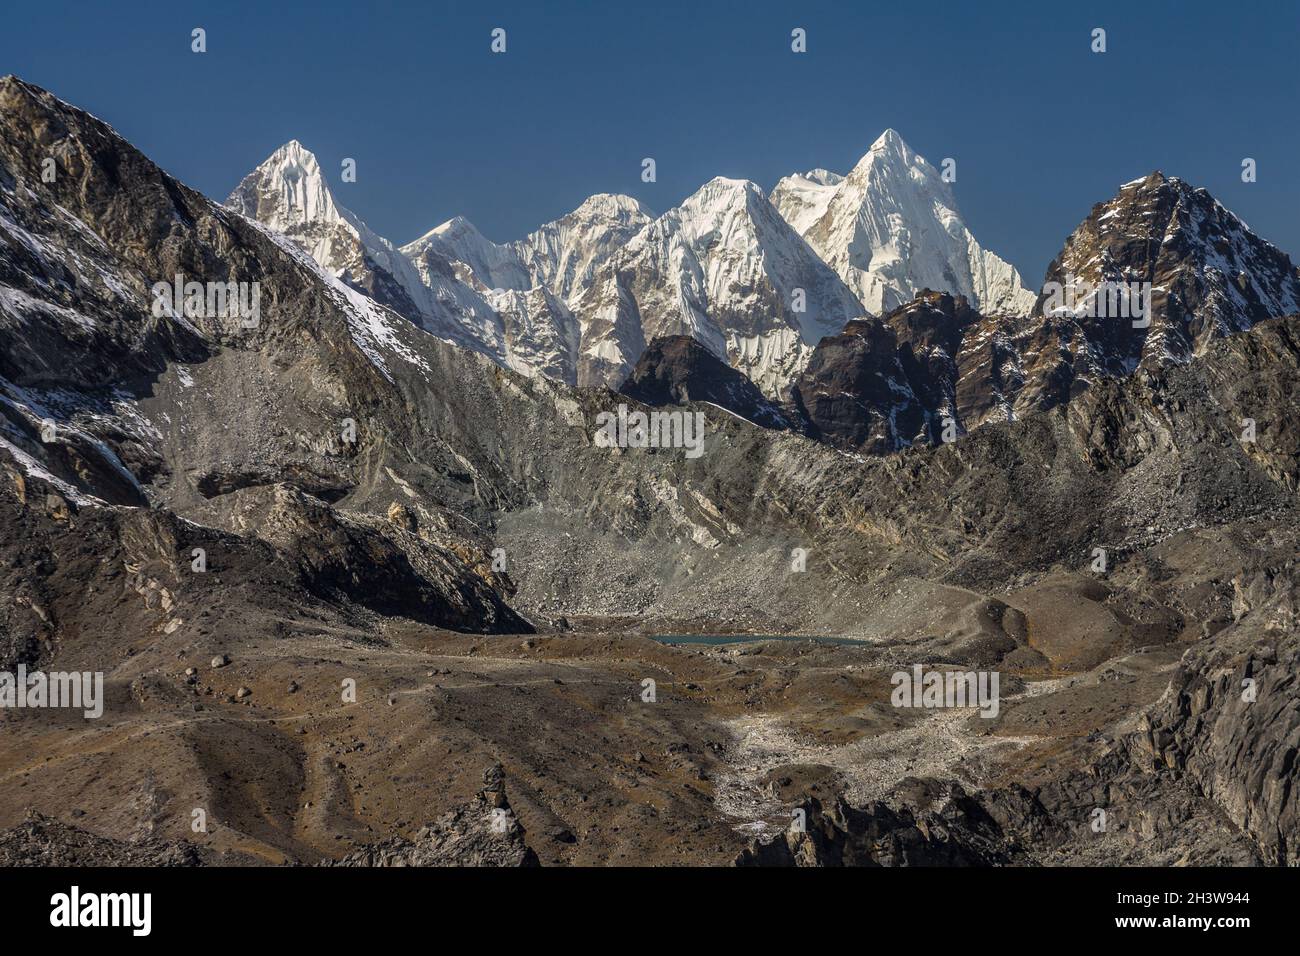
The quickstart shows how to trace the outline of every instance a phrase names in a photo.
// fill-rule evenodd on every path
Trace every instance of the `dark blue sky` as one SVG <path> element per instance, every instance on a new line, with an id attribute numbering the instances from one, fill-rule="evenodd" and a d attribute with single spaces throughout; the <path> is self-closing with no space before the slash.
<path id="1" fill-rule="evenodd" d="M 465 214 L 490 238 L 508 241 L 568 211 L 593 191 L 627 192 L 662 213 L 714 175 L 753 179 L 767 189 L 784 173 L 821 165 L 845 173 L 885 127 L 892 127 L 933 163 L 948 155 L 958 159 L 957 195 L 964 217 L 982 243 L 1010 260 L 1035 284 L 1071 229 L 1122 183 L 1158 168 L 1206 187 L 1265 237 L 1300 259 L 1300 5 L 1291 0 L 1088 3 L 1018 2 L 706 2 L 410 2 L 60 2 L 8 3 L 0 33 L 0 73 L 12 72 L 99 116 L 180 179 L 219 200 L 278 144 L 295 137 L 315 152 L 333 177 L 345 155 L 358 160 L 358 183 L 334 183 L 338 199 L 393 241 L 406 242 L 454 214 Z M 489 33 L 497 25 L 508 30 L 508 53 L 492 55 Z M 1258 160 L 1259 182 L 1242 184 L 1239 165 L 1246 155 Z M 1090 53 L 1090 30 L 1108 29 L 1108 53 Z M 808 30 L 808 54 L 790 52 L 790 30 Z M 208 53 L 190 53 L 190 30 L 207 29 Z M 657 159 L 658 183 L 641 184 L 640 161 Z"/>

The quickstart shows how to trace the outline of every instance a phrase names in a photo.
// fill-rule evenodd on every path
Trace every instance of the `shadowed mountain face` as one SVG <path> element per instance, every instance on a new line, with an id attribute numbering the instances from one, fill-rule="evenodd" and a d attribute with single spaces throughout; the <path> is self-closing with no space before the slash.
<path id="1" fill-rule="evenodd" d="M 966 305 L 967 300 L 925 290 L 912 302 L 889 313 L 882 319 L 851 322 L 841 334 L 823 339 L 791 390 L 792 400 L 813 436 L 839 446 L 877 454 L 889 453 L 916 443 L 932 444 L 942 440 L 955 440 L 965 416 L 958 400 L 960 353 L 967 331 L 983 319 Z M 975 401 L 992 402 L 992 389 L 981 389 Z"/>
<path id="2" fill-rule="evenodd" d="M 928 414 L 908 382 L 900 360 L 898 338 L 890 327 L 878 319 L 850 323 L 841 334 L 822 339 L 807 367 L 792 387 L 792 402 L 809 424 L 809 434 L 823 441 L 876 454 L 891 453 L 909 445 L 924 432 Z"/>
<path id="3" fill-rule="evenodd" d="M 820 341 L 799 404 L 834 443 L 889 453 L 863 457 L 787 429 L 759 428 L 755 394 L 691 341 L 653 342 L 626 395 L 520 375 L 430 334 L 339 280 L 287 238 L 176 183 L 98 120 L 10 77 L 0 91 L 0 655 L 4 665 L 103 672 L 106 706 L 98 722 L 50 709 L 6 713 L 0 773 L 21 774 L 24 786 L 0 789 L 0 850 L 6 860 L 188 858 L 174 844 L 200 844 L 203 861 L 615 863 L 830 862 L 1178 862 L 1182 857 L 1291 863 L 1295 852 L 1294 717 L 1287 675 L 1295 651 L 1300 317 L 1275 317 L 1210 342 L 1186 360 L 1055 392 L 1051 411 L 1023 415 L 1031 382 L 1054 381 L 1051 361 L 1034 373 L 1018 336 L 1074 327 L 1060 316 L 1002 329 L 958 299 L 933 293 Z M 596 444 L 595 418 L 622 403 L 726 400 L 755 414 L 705 413 L 704 454 Z M 1000 672 L 1005 696 L 995 719 L 891 705 L 891 673 L 921 663 Z M 202 307 L 157 308 L 156 283 L 257 283 L 259 310 L 252 325 Z M 726 631 L 859 638 L 849 645 L 766 642 L 700 650 L 662 645 L 646 634 Z M 783 847 L 770 840 L 809 799 L 814 832 Z M 1120 821 L 1101 842 L 1078 838 L 1099 799 Z M 927 849 L 930 815 L 955 822 L 961 846 Z M 958 440 L 929 446 L 943 413 L 956 413 Z M 518 825 L 484 829 L 483 809 L 508 809 Z M 194 806 L 220 823 L 203 835 L 189 829 Z M 1233 696 L 1243 676 L 1258 680 L 1254 705 Z M 24 824 L 28 807 L 59 822 Z"/>
<path id="4" fill-rule="evenodd" d="M 938 441 L 936 422 L 951 416 L 957 432 L 1058 407 L 1095 383 L 1187 362 L 1219 337 L 1248 329 L 1261 320 L 1300 312 L 1300 276 L 1287 256 L 1259 238 L 1201 188 L 1156 173 L 1122 187 L 1114 199 L 1096 206 L 1049 268 L 1041 297 L 1031 315 L 987 316 L 974 313 L 963 298 L 923 290 L 916 299 L 888 313 L 879 326 L 852 322 L 842 335 L 824 339 L 795 385 L 813 431 L 842 446 L 884 453 L 914 442 Z M 1134 306 L 1144 302 L 1144 316 L 1128 309 L 1119 294 L 1132 289 Z"/>
<path id="5" fill-rule="evenodd" d="M 707 402 L 732 412 L 753 423 L 764 427 L 782 429 L 791 427 L 789 421 L 777 405 L 769 401 L 747 377 L 718 358 L 691 336 L 666 336 L 653 341 L 641 356 L 632 372 L 620 388 L 621 393 L 649 406 L 682 405 L 692 402 Z"/>
<path id="6" fill-rule="evenodd" d="M 1251 329 L 1258 321 L 1300 312 L 1300 274 L 1287 256 L 1259 238 L 1203 190 L 1157 173 L 1123 186 L 1115 198 L 1097 206 L 1072 235 L 1048 271 L 1043 292 L 1031 316 L 985 316 L 974 312 L 963 298 L 925 290 L 875 323 L 851 322 L 840 335 L 823 339 L 791 390 L 812 433 L 842 447 L 882 454 L 916 442 L 939 441 L 942 421 L 951 419 L 950 436 L 993 422 L 1012 420 L 1055 408 L 1104 380 L 1126 378 L 1140 369 L 1157 372 L 1188 361 L 1221 336 Z"/>

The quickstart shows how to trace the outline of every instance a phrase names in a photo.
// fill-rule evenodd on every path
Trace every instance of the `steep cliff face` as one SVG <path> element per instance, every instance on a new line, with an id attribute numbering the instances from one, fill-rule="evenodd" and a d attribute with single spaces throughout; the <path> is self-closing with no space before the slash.
<path id="1" fill-rule="evenodd" d="M 850 323 L 841 334 L 823 338 L 809 362 L 791 388 L 791 401 L 799 415 L 806 421 L 809 434 L 822 441 L 875 454 L 887 454 L 909 446 L 924 435 L 928 412 L 910 385 L 899 352 L 898 336 L 884 321 L 874 319 Z"/>
<path id="2" fill-rule="evenodd" d="M 1026 387 L 1016 406 L 1021 413 L 1060 402 L 1102 378 L 1127 376 L 1137 368 L 1156 369 L 1182 363 L 1203 352 L 1214 339 L 1250 328 L 1259 321 L 1300 312 L 1300 274 L 1285 254 L 1253 233 L 1248 226 L 1204 190 L 1156 171 L 1146 177 L 1123 185 L 1112 199 L 1096 205 L 1050 266 L 1034 313 L 1043 317 L 1021 335 Z"/>
<path id="3" fill-rule="evenodd" d="M 1120 367 L 1125 360 L 1151 366 L 1185 361 L 1215 338 L 1243 330 L 1264 319 L 1300 312 L 1300 273 L 1285 254 L 1259 237 L 1204 189 L 1157 172 L 1122 186 L 1114 198 L 1098 204 L 1068 239 L 1044 280 L 1068 288 L 1074 279 L 1080 295 L 1055 307 L 1063 315 L 1091 313 L 1084 325 L 1091 338 L 1111 342 L 1116 354 L 1102 356 L 1102 367 Z M 1149 282 L 1151 328 L 1137 328 L 1115 316 L 1098 315 L 1097 295 L 1084 293 L 1083 285 L 1096 289 L 1106 283 Z M 1039 298 L 1039 310 L 1048 308 L 1050 296 Z M 1115 328 L 1112 336 L 1102 334 L 1107 327 Z"/>
<path id="4" fill-rule="evenodd" d="M 1296 684 L 1300 658 L 1296 582 L 1300 567 L 1293 559 L 1282 565 L 1248 571 L 1233 577 L 1235 623 L 1220 634 L 1186 651 L 1161 703 L 1143 716 L 1141 730 L 1125 740 L 1128 757 L 1136 767 L 1150 773 L 1169 773 L 1221 808 L 1232 822 L 1250 836 L 1265 864 L 1294 867 L 1300 859 L 1295 835 L 1300 831 L 1300 796 L 1297 791 L 1300 728 Z"/>

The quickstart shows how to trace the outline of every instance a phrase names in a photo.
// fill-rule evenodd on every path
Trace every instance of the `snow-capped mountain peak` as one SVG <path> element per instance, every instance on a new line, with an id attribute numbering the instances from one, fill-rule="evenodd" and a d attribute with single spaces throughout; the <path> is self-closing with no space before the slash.
<path id="1" fill-rule="evenodd" d="M 227 201 L 227 205 L 293 238 L 324 266 L 339 270 L 352 262 L 352 244 L 358 241 L 384 242 L 369 230 L 359 218 L 336 203 L 315 155 L 294 138 L 281 146 L 240 182 Z"/>
<path id="2" fill-rule="evenodd" d="M 491 290 L 525 290 L 545 286 L 562 300 L 570 302 L 590 278 L 595 264 L 602 262 L 653 218 L 647 210 L 632 197 L 612 194 L 595 194 L 566 216 L 544 225 L 521 240 L 499 245 L 484 237 L 469 220 L 461 216 L 453 217 L 400 250 L 417 264 L 430 250 L 449 261 L 462 264 L 468 278 Z"/>
<path id="3" fill-rule="evenodd" d="M 420 270 L 391 243 L 368 228 L 363 221 L 336 201 L 314 154 L 294 139 L 274 152 L 242 180 L 227 200 L 225 205 L 284 234 L 332 274 L 434 334 L 505 363 L 507 350 L 502 320 L 479 292 L 460 281 L 449 264 L 426 262 Z"/>
<path id="4" fill-rule="evenodd" d="M 472 241 L 483 241 L 482 235 L 468 219 L 462 216 L 455 216 L 434 228 L 426 235 L 435 235 L 448 240 L 466 239 Z"/>
<path id="5" fill-rule="evenodd" d="M 579 330 L 568 303 L 583 293 L 599 266 L 651 220 L 652 215 L 631 196 L 594 194 L 570 213 L 516 242 L 497 244 L 486 237 L 465 216 L 455 216 L 399 249 L 372 231 L 360 219 L 336 201 L 315 156 L 295 139 L 278 149 L 242 181 L 227 201 L 228 206 L 286 235 L 332 273 L 436 335 L 485 354 L 517 371 L 575 381 Z"/>
<path id="6" fill-rule="evenodd" d="M 770 197 L 771 202 L 796 231 L 802 236 L 825 214 L 826 208 L 844 177 L 824 169 L 818 168 L 802 173 L 792 174 L 781 179 L 772 190 Z"/>
<path id="7" fill-rule="evenodd" d="M 278 148 L 252 175 L 260 180 L 262 187 L 259 191 L 262 195 L 273 195 L 278 191 L 279 202 L 275 210 L 285 223 L 299 223 L 311 220 L 335 220 L 341 218 L 325 183 L 316 156 L 295 139 Z"/>
<path id="8" fill-rule="evenodd" d="M 297 209 L 306 217 L 315 218 L 321 210 L 319 203 L 323 202 L 332 207 L 332 198 L 324 184 L 319 164 L 314 154 L 295 138 L 275 149 L 245 180 L 259 179 L 263 184 L 274 184 L 279 190 L 286 210 Z"/>
<path id="9" fill-rule="evenodd" d="M 460 277 L 471 284 L 476 282 L 486 289 L 501 290 L 505 289 L 526 290 L 534 284 L 514 251 L 507 246 L 499 245 L 486 238 L 469 220 L 462 216 L 456 216 L 438 226 L 413 242 L 401 247 L 401 252 L 418 265 L 421 259 L 431 254 L 451 262 L 462 264 L 469 270 Z"/>
<path id="10" fill-rule="evenodd" d="M 546 286 L 572 306 L 592 282 L 598 268 L 654 218 L 654 214 L 633 197 L 619 194 L 599 193 L 586 198 L 576 209 L 557 220 L 546 224 L 512 245 L 535 282 Z"/>
<path id="11" fill-rule="evenodd" d="M 777 395 L 806 360 L 816 342 L 862 314 L 861 306 L 846 286 L 785 221 L 755 182 L 716 176 L 679 205 L 644 227 L 617 253 L 575 307 L 584 328 L 579 383 L 617 385 L 630 370 L 649 341 L 666 335 L 689 335 L 751 377 L 768 395 Z"/>
<path id="12" fill-rule="evenodd" d="M 892 128 L 886 128 L 869 147 L 869 153 L 888 150 L 892 150 L 898 153 L 907 161 L 911 162 L 912 151 L 897 131 Z"/>
<path id="13" fill-rule="evenodd" d="M 1025 288 L 1016 269 L 979 245 L 959 214 L 951 186 L 934 166 L 914 151 L 896 131 L 887 128 L 846 176 L 799 174 L 784 178 L 773 192 L 773 202 L 791 224 L 851 288 L 870 312 L 885 312 L 910 300 L 924 287 L 965 296 L 986 313 L 1029 313 L 1035 296 Z"/>
<path id="14" fill-rule="evenodd" d="M 801 174 L 797 174 L 800 178 L 818 185 L 825 186 L 835 186 L 842 182 L 844 177 L 841 175 L 822 168 L 815 168 Z"/>
<path id="15" fill-rule="evenodd" d="M 736 230 L 744 231 L 744 242 L 756 239 L 755 232 L 770 206 L 761 188 L 752 181 L 721 177 L 715 177 L 650 227 L 650 233 L 677 230 L 694 242 L 707 236 L 716 236 L 724 245 L 741 238 Z"/>
<path id="16" fill-rule="evenodd" d="M 575 217 L 579 218 L 602 217 L 613 219 L 653 218 L 653 214 L 636 199 L 627 195 L 608 193 L 597 193 L 590 196 L 565 218 Z"/>

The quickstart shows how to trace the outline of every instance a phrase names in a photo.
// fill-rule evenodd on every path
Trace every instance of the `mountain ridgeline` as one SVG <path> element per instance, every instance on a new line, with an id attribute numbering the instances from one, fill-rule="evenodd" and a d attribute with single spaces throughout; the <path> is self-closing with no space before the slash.
<path id="1" fill-rule="evenodd" d="M 288 236 L 335 277 L 443 339 L 475 351 L 514 371 L 575 385 L 620 388 L 629 379 L 680 378 L 684 368 L 655 373 L 655 364 L 689 362 L 697 393 L 706 368 L 682 346 L 652 348 L 657 339 L 688 336 L 755 384 L 772 410 L 764 412 L 721 371 L 713 389 L 738 398 L 727 410 L 854 450 L 877 453 L 944 441 L 989 422 L 1011 420 L 1060 405 L 1099 380 L 1186 361 L 1215 338 L 1300 309 L 1300 281 L 1290 260 L 1201 190 L 1158 173 L 1125 185 L 1077 228 L 1049 269 L 1044 284 L 1080 289 L 1146 283 L 1148 319 L 1138 323 L 1099 310 L 1060 308 L 1045 294 L 1028 291 L 1015 269 L 980 245 L 961 220 L 949 182 L 890 129 L 845 177 L 821 168 L 783 178 L 768 197 L 755 183 L 718 178 L 660 217 L 627 196 L 597 194 L 568 215 L 515 242 L 497 245 L 459 216 L 398 248 L 337 203 L 313 154 L 292 140 L 243 179 L 226 204 Z M 647 400 L 679 401 L 691 388 L 647 394 Z"/>

